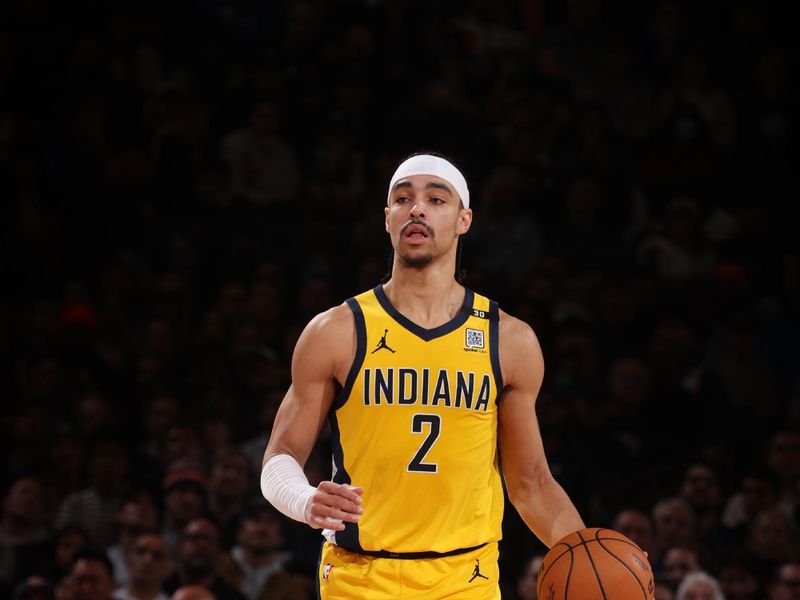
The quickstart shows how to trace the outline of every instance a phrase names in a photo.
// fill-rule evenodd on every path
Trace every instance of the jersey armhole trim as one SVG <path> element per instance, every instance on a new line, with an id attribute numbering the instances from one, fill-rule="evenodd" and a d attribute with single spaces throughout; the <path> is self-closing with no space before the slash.
<path id="1" fill-rule="evenodd" d="M 356 333 L 356 352 L 344 386 L 339 395 L 333 403 L 332 409 L 337 410 L 344 406 L 351 392 L 357 376 L 363 363 L 366 353 L 366 328 L 364 316 L 361 308 L 355 298 L 348 298 L 346 303 L 353 314 Z"/>
<path id="2" fill-rule="evenodd" d="M 493 316 L 489 321 L 490 359 L 491 365 L 495 380 L 496 392 L 495 403 L 498 403 L 502 393 L 504 385 L 500 366 L 499 353 L 499 307 L 496 301 L 490 301 L 490 312 Z"/>

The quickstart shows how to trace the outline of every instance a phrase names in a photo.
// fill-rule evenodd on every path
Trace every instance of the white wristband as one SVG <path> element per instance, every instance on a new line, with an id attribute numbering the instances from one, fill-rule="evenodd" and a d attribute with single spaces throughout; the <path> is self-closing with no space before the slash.
<path id="1" fill-rule="evenodd" d="M 285 515 L 300 522 L 307 523 L 306 509 L 316 488 L 310 485 L 300 465 L 294 458 L 287 454 L 278 454 L 273 456 L 267 461 L 262 470 L 260 483 L 263 496 L 276 508 Z"/>

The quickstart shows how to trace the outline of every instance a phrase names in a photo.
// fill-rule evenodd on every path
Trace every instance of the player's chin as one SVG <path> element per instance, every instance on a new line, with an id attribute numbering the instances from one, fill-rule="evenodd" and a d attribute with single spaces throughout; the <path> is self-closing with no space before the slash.
<path id="1" fill-rule="evenodd" d="M 401 248 L 400 252 L 397 253 L 401 261 L 405 266 L 413 268 L 423 268 L 432 262 L 434 255 L 428 250 L 424 250 L 420 248 L 413 248 L 411 249 Z"/>

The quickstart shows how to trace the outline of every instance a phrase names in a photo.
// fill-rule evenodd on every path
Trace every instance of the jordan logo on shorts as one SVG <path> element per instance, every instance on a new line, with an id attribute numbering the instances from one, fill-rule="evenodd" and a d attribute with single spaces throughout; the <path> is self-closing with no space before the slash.
<path id="1" fill-rule="evenodd" d="M 386 338 L 388 333 L 388 329 L 385 329 L 384 334 L 380 339 L 378 343 L 376 348 L 372 352 L 373 354 L 379 350 L 384 349 L 389 350 L 392 354 L 396 351 L 389 347 L 386 342 Z"/>
<path id="2" fill-rule="evenodd" d="M 470 583 L 476 579 L 477 578 L 481 578 L 489 580 L 487 579 L 489 578 L 480 573 L 479 559 L 476 559 L 476 564 L 471 577 L 468 582 Z"/>

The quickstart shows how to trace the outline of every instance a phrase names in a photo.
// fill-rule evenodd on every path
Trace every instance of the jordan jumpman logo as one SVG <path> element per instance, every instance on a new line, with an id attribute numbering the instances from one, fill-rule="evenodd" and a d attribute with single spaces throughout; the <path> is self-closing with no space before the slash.
<path id="1" fill-rule="evenodd" d="M 477 578 L 481 578 L 489 580 L 487 579 L 489 578 L 480 573 L 479 559 L 476 559 L 476 564 L 471 577 L 468 582 L 470 583 Z"/>
<path id="2" fill-rule="evenodd" d="M 381 349 L 385 349 L 390 351 L 392 354 L 396 351 L 389 347 L 386 342 L 386 337 L 389 329 L 385 329 L 384 334 L 381 338 L 376 348 L 371 352 L 374 353 Z"/>

